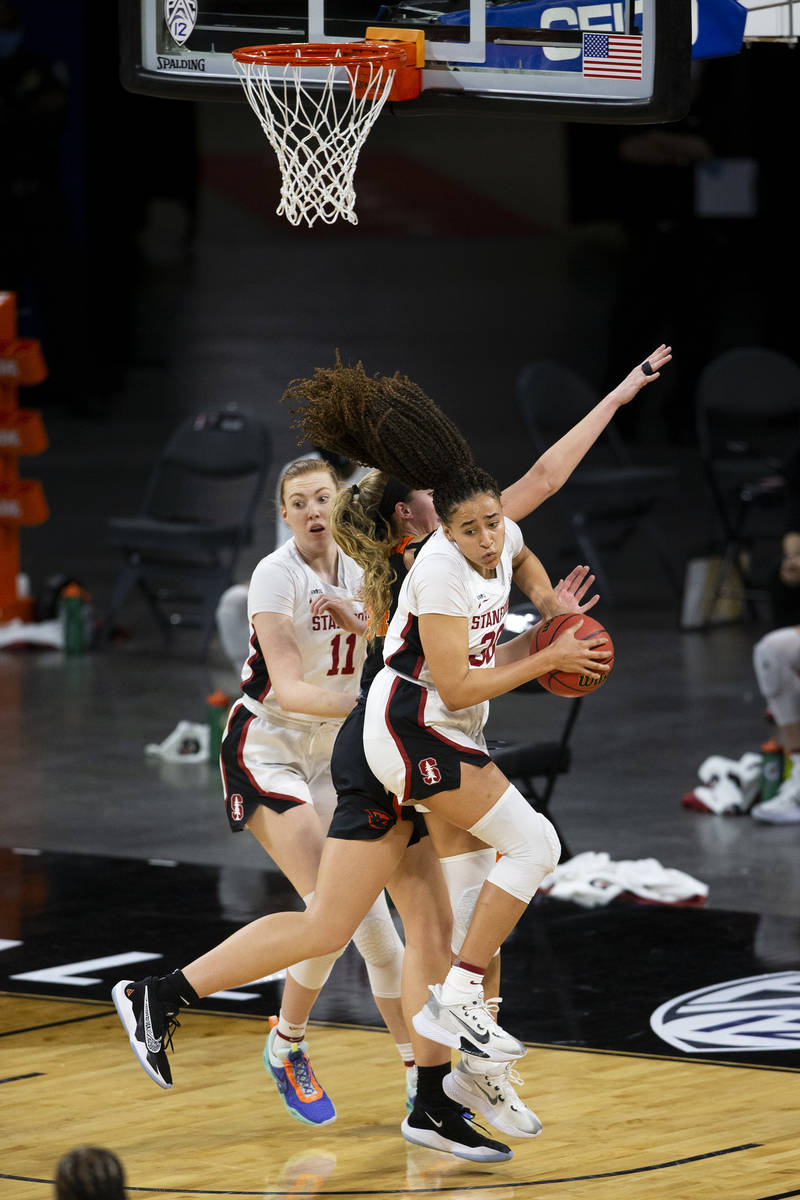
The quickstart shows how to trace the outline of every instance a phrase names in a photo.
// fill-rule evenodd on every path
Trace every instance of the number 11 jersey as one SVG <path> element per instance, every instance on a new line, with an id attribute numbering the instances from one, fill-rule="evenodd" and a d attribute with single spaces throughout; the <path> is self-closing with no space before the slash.
<path id="1" fill-rule="evenodd" d="M 303 677 L 306 682 L 335 691 L 356 693 L 366 650 L 365 637 L 340 629 L 330 614 L 313 615 L 310 608 L 313 597 L 323 594 L 349 600 L 357 613 L 363 612 L 363 606 L 358 598 L 362 583 L 362 569 L 339 549 L 338 554 L 337 586 L 321 580 L 298 552 L 294 540 L 290 540 L 258 563 L 253 573 L 248 592 L 248 610 L 250 651 L 242 669 L 241 681 L 245 704 L 254 713 L 268 719 L 314 726 L 320 723 L 319 718 L 300 713 L 286 713 L 278 705 L 253 624 L 253 616 L 262 611 L 288 616 L 292 622 L 303 665 Z"/>

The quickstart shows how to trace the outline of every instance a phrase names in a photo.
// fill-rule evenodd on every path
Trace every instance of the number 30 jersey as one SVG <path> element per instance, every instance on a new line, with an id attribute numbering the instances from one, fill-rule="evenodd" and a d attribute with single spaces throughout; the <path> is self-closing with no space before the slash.
<path id="1" fill-rule="evenodd" d="M 425 660 L 418 627 L 419 615 L 436 614 L 466 617 L 468 625 L 470 667 L 489 667 L 493 664 L 495 647 L 504 627 L 512 579 L 512 563 L 523 547 L 522 533 L 515 523 L 506 518 L 504 547 L 493 579 L 484 579 L 439 528 L 422 547 L 401 589 L 397 609 L 389 625 L 384 644 L 384 662 L 391 670 L 432 690 L 434 685 Z"/>
<path id="2" fill-rule="evenodd" d="M 311 727 L 320 723 L 319 718 L 300 713 L 286 713 L 278 705 L 253 623 L 253 616 L 261 611 L 286 615 L 292 620 L 296 641 L 301 654 L 305 681 L 333 691 L 356 693 L 366 650 L 365 637 L 340 629 L 330 614 L 311 615 L 311 602 L 314 597 L 323 594 L 350 600 L 356 612 L 364 611 L 358 599 L 362 582 L 362 569 L 339 549 L 338 554 L 337 586 L 320 579 L 298 553 L 294 540 L 290 540 L 259 562 L 253 573 L 248 592 L 248 610 L 250 651 L 242 669 L 241 682 L 246 706 L 257 715 L 281 723 L 302 724 Z"/>

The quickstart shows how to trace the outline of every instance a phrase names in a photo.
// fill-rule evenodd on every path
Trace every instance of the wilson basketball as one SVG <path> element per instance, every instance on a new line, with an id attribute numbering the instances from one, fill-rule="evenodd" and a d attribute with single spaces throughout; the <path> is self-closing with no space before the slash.
<path id="1" fill-rule="evenodd" d="M 590 616 L 576 613 L 565 613 L 546 621 L 536 632 L 531 641 L 530 653 L 535 653 L 547 647 L 566 629 L 583 621 L 582 625 L 576 636 L 580 641 L 598 635 L 604 635 L 608 642 L 601 650 L 612 652 L 612 657 L 607 663 L 609 669 L 613 667 L 614 661 L 612 640 L 606 629 L 596 620 Z M 602 675 L 595 679 L 591 675 L 560 671 L 553 671 L 538 678 L 538 682 L 548 691 L 558 696 L 573 697 L 584 695 L 598 689 L 605 681 L 607 674 Z"/>

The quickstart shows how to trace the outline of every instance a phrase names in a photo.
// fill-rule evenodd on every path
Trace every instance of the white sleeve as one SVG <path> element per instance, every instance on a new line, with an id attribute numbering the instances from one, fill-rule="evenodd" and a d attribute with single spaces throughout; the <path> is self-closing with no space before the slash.
<path id="1" fill-rule="evenodd" d="M 247 604 L 248 618 L 251 622 L 254 615 L 260 612 L 269 612 L 294 617 L 297 591 L 296 581 L 292 572 L 286 565 L 274 562 L 268 557 L 261 560 L 256 567 L 251 578 Z"/>
<path id="2" fill-rule="evenodd" d="M 416 615 L 435 614 L 457 616 L 469 616 L 471 612 L 471 598 L 464 584 L 458 561 L 451 556 L 442 554 L 431 554 L 415 565 L 413 583 L 414 605 Z"/>
<path id="3" fill-rule="evenodd" d="M 521 551 L 524 545 L 524 539 L 521 531 L 518 525 L 508 518 L 505 518 L 506 537 L 511 551 L 511 556 L 513 560 Z"/>

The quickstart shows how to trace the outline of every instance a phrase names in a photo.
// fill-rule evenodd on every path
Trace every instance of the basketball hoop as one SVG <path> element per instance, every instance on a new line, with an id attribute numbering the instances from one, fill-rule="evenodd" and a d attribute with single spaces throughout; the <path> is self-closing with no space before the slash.
<path id="1" fill-rule="evenodd" d="M 394 41 L 369 40 L 343 43 L 298 43 L 245 47 L 233 51 L 234 64 L 249 103 L 277 157 L 282 177 L 281 199 L 276 212 L 295 226 L 304 220 L 310 228 L 317 219 L 329 225 L 341 218 L 357 225 L 353 180 L 360 150 L 387 99 L 407 99 L 418 95 L 424 50 L 423 34 L 408 30 L 412 38 Z"/>

